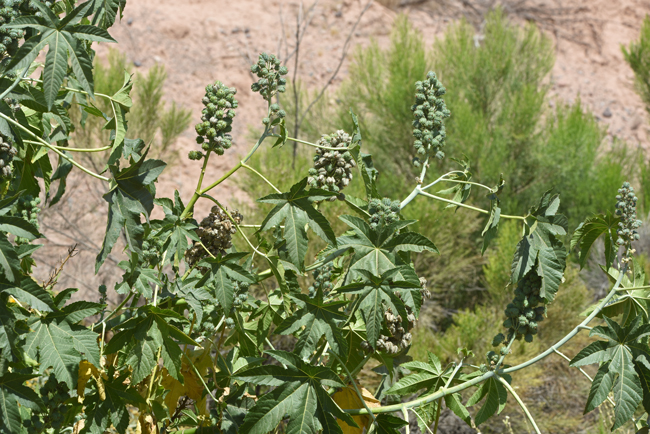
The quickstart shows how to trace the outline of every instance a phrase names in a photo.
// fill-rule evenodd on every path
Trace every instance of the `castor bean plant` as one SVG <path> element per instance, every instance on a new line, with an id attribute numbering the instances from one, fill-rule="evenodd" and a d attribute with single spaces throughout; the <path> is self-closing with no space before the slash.
<path id="1" fill-rule="evenodd" d="M 415 420 L 425 433 L 435 429 L 443 405 L 475 428 L 503 410 L 509 400 L 521 407 L 535 433 L 541 431 L 517 392 L 518 372 L 548 357 L 565 356 L 571 366 L 599 365 L 584 411 L 592 411 L 608 400 L 614 407 L 613 430 L 626 425 L 646 433 L 650 399 L 650 321 L 647 314 L 648 286 L 633 245 L 639 239 L 635 189 L 625 182 L 612 202 L 612 214 L 589 216 L 569 239 L 567 219 L 558 212 L 561 192 L 546 192 L 529 210 L 513 216 L 501 213 L 502 190 L 508 174 L 492 187 L 473 180 L 467 160 L 456 170 L 433 178 L 434 161 L 445 158 L 446 89 L 433 71 L 413 85 L 412 120 L 415 148 L 411 155 L 394 155 L 415 162 L 414 186 L 407 198 L 384 197 L 376 184 L 378 175 L 352 112 L 354 130 L 324 131 L 316 144 L 288 136 L 284 111 L 274 97 L 285 91 L 287 68 L 276 55 L 263 53 L 250 69 L 257 81 L 250 86 L 267 104 L 259 138 L 225 173 L 208 170 L 210 161 L 235 152 L 231 132 L 239 106 L 227 77 L 215 77 L 205 88 L 194 150 L 188 153 L 198 181 L 191 196 L 159 197 L 155 186 L 167 163 L 149 157 L 145 142 L 129 136 L 127 119 L 131 106 L 132 76 L 125 74 L 122 87 L 111 96 L 93 91 L 93 43 L 115 43 L 108 30 L 121 15 L 126 0 L 55 1 L 2 0 L 0 14 L 0 385 L 0 433 L 246 433 L 397 433 Z M 475 356 L 462 348 L 456 361 L 444 366 L 432 352 L 426 360 L 409 360 L 408 355 L 424 303 L 435 303 L 425 278 L 418 276 L 412 261 L 418 254 L 440 254 L 433 241 L 415 231 L 402 212 L 414 201 L 439 201 L 484 215 L 483 252 L 495 237 L 502 219 L 516 220 L 522 235 L 514 250 L 508 288 L 512 301 L 504 307 L 503 332 L 493 337 L 494 351 Z M 125 273 L 99 288 L 95 300 L 69 301 L 76 289 L 38 283 L 33 274 L 40 239 L 39 210 L 50 205 L 53 181 L 60 199 L 70 173 L 91 177 L 104 185 L 107 214 L 104 240 L 96 259 L 96 273 L 112 253 Z M 514 348 L 528 345 L 553 321 L 545 321 L 563 281 L 570 251 L 582 267 L 597 239 L 604 239 L 605 261 L 602 268 L 612 282 L 610 290 L 563 339 L 530 360 L 514 365 L 508 363 Z M 275 185 L 249 164 L 261 147 L 280 147 L 290 141 L 313 148 L 313 164 L 294 185 Z M 263 221 L 253 221 L 216 199 L 214 192 L 238 170 L 250 170 L 269 191 L 256 201 L 270 206 Z M 75 148 L 70 109 L 103 119 L 111 141 L 90 149 Z M 596 339 L 570 360 L 560 348 L 579 333 L 587 333 Z M 357 375 L 369 366 L 382 384 L 375 397 Z M 104 152 L 105 168 L 100 172 L 83 164 L 82 152 Z M 322 211 L 339 203 L 349 209 L 335 226 Z M 468 205 L 476 189 L 490 198 L 489 210 Z M 92 101 L 105 98 L 111 111 L 103 114 Z M 120 294 L 119 305 L 106 305 L 110 290 Z M 210 205 L 206 216 L 194 208 L 199 200 Z M 324 246 L 315 257 L 307 257 L 309 245 Z M 363 187 L 363 197 L 353 197 L 353 181 Z M 118 238 L 125 241 L 124 252 L 117 252 Z"/>

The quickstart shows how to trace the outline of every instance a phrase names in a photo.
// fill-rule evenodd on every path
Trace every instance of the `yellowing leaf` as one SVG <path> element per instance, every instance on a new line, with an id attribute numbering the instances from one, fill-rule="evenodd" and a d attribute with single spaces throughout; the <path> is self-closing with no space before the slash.
<path id="1" fill-rule="evenodd" d="M 206 401 L 203 395 L 204 390 L 204 386 L 193 367 L 188 362 L 187 357 L 183 356 L 183 361 L 181 371 L 184 380 L 184 384 L 182 384 L 168 373 L 167 369 L 164 368 L 162 372 L 162 384 L 168 392 L 164 399 L 166 405 L 171 415 L 175 412 L 179 398 L 183 396 L 187 396 L 194 401 L 202 414 L 207 412 Z M 212 363 L 210 357 L 210 346 L 203 349 L 194 351 L 187 350 L 186 353 L 191 359 L 193 364 L 202 375 L 206 375 L 208 369 Z"/>
<path id="2" fill-rule="evenodd" d="M 81 403 L 83 402 L 85 395 L 85 387 L 87 383 L 91 377 L 95 378 L 96 380 L 100 395 L 100 397 L 103 401 L 105 398 L 105 394 L 100 372 L 96 367 L 86 360 L 82 360 L 79 365 L 79 369 L 77 389 L 78 397 L 78 402 Z"/>
<path id="3" fill-rule="evenodd" d="M 139 417 L 138 424 L 139 432 L 142 434 L 158 434 L 158 428 L 152 416 L 148 414 L 141 413 Z"/>
<path id="4" fill-rule="evenodd" d="M 333 395 L 333 400 L 338 404 L 341 409 L 356 409 L 365 408 L 353 386 L 349 385 L 349 386 L 337 392 Z M 342 430 L 343 434 L 362 434 L 364 429 L 368 424 L 370 419 L 368 415 L 357 415 L 352 417 L 359 427 L 357 428 L 347 425 L 344 421 L 338 420 L 338 423 Z M 380 402 L 366 389 L 359 386 L 362 395 L 366 404 L 369 408 L 378 407 L 380 406 Z"/>

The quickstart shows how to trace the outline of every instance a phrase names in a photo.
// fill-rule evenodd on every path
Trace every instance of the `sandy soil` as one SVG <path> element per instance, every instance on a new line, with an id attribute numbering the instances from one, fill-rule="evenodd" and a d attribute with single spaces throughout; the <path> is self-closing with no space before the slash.
<path id="1" fill-rule="evenodd" d="M 342 55 L 346 39 L 350 36 L 350 46 L 365 45 L 373 38 L 386 46 L 392 22 L 399 13 L 406 13 L 430 45 L 454 19 L 465 17 L 480 30 L 483 13 L 496 2 L 492 0 L 463 1 L 459 0 L 377 0 L 366 9 L 355 30 L 350 32 L 367 4 L 367 0 L 324 0 L 318 1 L 242 0 L 129 0 L 122 21 L 109 31 L 119 42 L 119 48 L 137 68 L 145 70 L 157 63 L 164 64 L 168 74 L 166 97 L 192 109 L 194 116 L 192 125 L 198 121 L 205 84 L 218 80 L 237 88 L 240 106 L 234 127 L 235 151 L 211 162 L 208 176 L 215 179 L 234 163 L 236 154 L 245 152 L 250 146 L 248 139 L 250 128 L 258 123 L 265 109 L 264 101 L 249 90 L 253 79 L 247 69 L 259 52 L 266 51 L 280 53 L 281 58 L 288 58 L 294 50 L 297 18 L 302 16 L 305 29 L 300 45 L 298 77 L 314 89 L 320 89 L 332 76 Z M 620 47 L 637 38 L 643 17 L 650 12 L 650 0 L 509 0 L 500 2 L 516 21 L 535 21 L 555 42 L 557 60 L 550 78 L 552 86 L 550 105 L 557 99 L 572 103 L 578 98 L 597 115 L 611 137 L 620 137 L 633 146 L 650 147 L 650 122 L 640 99 L 633 90 L 633 74 L 623 60 Z M 162 175 L 159 192 L 169 198 L 177 188 L 183 197 L 190 197 L 198 176 L 198 164 L 181 157 L 179 163 Z M 245 197 L 232 183 L 223 183 L 214 195 L 227 204 L 233 197 Z M 196 146 L 192 127 L 181 136 L 176 145 L 183 156 Z M 331 85 L 334 89 L 346 75 L 349 56 Z M 199 205 L 198 214 L 206 212 L 209 204 Z M 97 49 L 100 56 L 106 56 L 107 46 Z M 295 69 L 295 54 L 288 63 L 291 70 Z M 115 281 L 114 273 L 106 283 Z M 92 250 L 90 242 L 85 250 Z"/>

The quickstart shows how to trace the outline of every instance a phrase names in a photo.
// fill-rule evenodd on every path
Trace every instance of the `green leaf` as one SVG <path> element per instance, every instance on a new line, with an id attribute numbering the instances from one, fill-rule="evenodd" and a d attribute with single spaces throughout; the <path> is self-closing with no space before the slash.
<path id="1" fill-rule="evenodd" d="M 506 401 L 507 399 L 507 392 L 504 386 L 500 384 L 496 378 L 491 377 L 480 385 L 477 391 L 470 398 L 466 406 L 472 406 L 481 401 L 485 396 L 485 401 L 482 407 L 480 408 L 475 417 L 475 424 L 478 426 L 486 421 L 495 414 Z"/>
<path id="2" fill-rule="evenodd" d="M 32 224 L 20 217 L 6 216 L 0 216 L 0 231 L 7 232 L 17 236 L 31 240 L 42 237 L 37 228 Z"/>
<path id="3" fill-rule="evenodd" d="M 484 229 L 481 234 L 483 237 L 483 244 L 481 250 L 481 254 L 483 255 L 491 242 L 497 235 L 498 231 L 498 225 L 500 220 L 501 210 L 499 206 L 499 199 L 491 200 L 490 213 L 488 220 Z"/>
<path id="4" fill-rule="evenodd" d="M 377 434 L 399 434 L 402 427 L 408 425 L 408 422 L 400 418 L 390 415 L 386 413 L 376 415 L 376 430 Z"/>
<path id="5" fill-rule="evenodd" d="M 511 281 L 514 285 L 520 280 L 537 264 L 537 273 L 542 279 L 542 286 L 540 290 L 540 296 L 544 297 L 549 301 L 553 300 L 562 278 L 566 264 L 566 252 L 560 237 L 565 236 L 568 224 L 566 217 L 556 213 L 560 203 L 559 196 L 546 192 L 542 197 L 538 206 L 531 209 L 530 214 L 527 218 L 526 234 L 517 245 L 511 268 L 512 272 Z"/>
<path id="6" fill-rule="evenodd" d="M 376 180 L 378 172 L 374 167 L 371 156 L 360 151 L 361 141 L 361 135 L 358 120 L 355 114 L 350 109 L 350 113 L 354 126 L 354 130 L 352 136 L 352 141 L 349 150 L 356 162 L 360 174 L 363 180 L 366 193 L 367 200 L 380 197 L 376 184 Z"/>
<path id="7" fill-rule="evenodd" d="M 306 224 L 320 237 L 327 242 L 336 245 L 336 237 L 327 219 L 312 206 L 311 201 L 322 200 L 336 194 L 316 189 L 305 190 L 307 183 L 307 177 L 292 186 L 289 192 L 269 195 L 259 199 L 258 202 L 276 204 L 261 224 L 260 232 L 280 226 L 284 221 L 284 237 L 289 257 L 294 265 L 301 270 L 304 268 L 304 258 L 307 251 L 308 240 L 306 230 Z"/>
<path id="8" fill-rule="evenodd" d="M 123 228 L 131 251 L 140 252 L 144 230 L 140 220 L 140 214 L 144 214 L 148 218 L 154 206 L 151 187 L 167 164 L 159 160 L 145 160 L 145 155 L 136 162 L 132 158 L 130 166 L 120 170 L 115 166 L 109 166 L 114 177 L 111 183 L 111 189 L 103 196 L 109 205 L 109 209 L 106 232 L 102 248 L 96 259 L 96 273 L 110 253 Z"/>
<path id="9" fill-rule="evenodd" d="M 471 417 L 469 412 L 466 407 L 462 404 L 461 397 L 459 393 L 455 393 L 444 396 L 445 402 L 447 407 L 457 416 L 469 425 L 471 426 Z"/>
<path id="10" fill-rule="evenodd" d="M 57 309 L 50 294 L 31 278 L 24 278 L 17 284 L 15 284 L 0 280 L 0 291 L 5 292 L 11 295 L 16 299 L 21 302 L 40 311 L 48 312 Z"/>
<path id="11" fill-rule="evenodd" d="M 120 18 L 127 0 L 89 0 L 89 3 L 92 5 L 86 14 L 93 16 L 91 23 L 98 26 L 103 29 L 106 29 L 110 27 L 115 23 L 118 12 L 120 13 Z"/>
<path id="12" fill-rule="evenodd" d="M 126 432 L 129 424 L 129 413 L 127 408 L 127 404 L 136 406 L 139 404 L 145 404 L 144 400 L 135 389 L 123 383 L 128 375 L 128 373 L 118 377 L 109 376 L 108 380 L 104 380 L 105 399 L 100 399 L 99 393 L 95 393 L 92 397 L 86 397 L 84 403 L 86 406 L 86 416 L 85 425 L 81 433 L 103 434 L 111 423 L 114 426 L 117 432 Z"/>
<path id="13" fill-rule="evenodd" d="M 570 362 L 570 366 L 577 367 L 595 363 L 599 363 L 611 359 L 611 351 L 608 350 L 610 346 L 607 342 L 601 341 L 597 341 L 592 343 L 580 351 Z"/>
<path id="14" fill-rule="evenodd" d="M 592 383 L 584 412 L 586 414 L 598 407 L 605 401 L 611 390 L 615 379 L 615 374 L 612 374 L 609 370 L 609 362 L 600 366 L 600 367 Z"/>
<path id="15" fill-rule="evenodd" d="M 311 298 L 305 294 L 299 294 L 291 297 L 300 308 L 295 314 L 288 317 L 276 328 L 275 333 L 286 335 L 300 331 L 299 338 L 294 350 L 303 358 L 309 357 L 315 349 L 321 338 L 325 336 L 332 351 L 339 355 L 344 355 L 347 351 L 347 344 L 338 326 L 347 319 L 347 315 L 338 311 L 349 302 L 343 301 L 338 301 L 327 303 L 323 302 L 323 294 L 320 288 L 315 297 Z"/>
<path id="16" fill-rule="evenodd" d="M 78 365 L 81 359 L 81 354 L 74 348 L 73 332 L 67 322 L 50 320 L 46 318 L 39 318 L 30 324 L 32 332 L 27 335 L 25 346 L 25 352 L 32 358 L 40 362 L 39 371 L 42 375 L 50 366 L 58 380 L 66 383 L 70 389 L 75 388 L 78 372 Z"/>
<path id="17" fill-rule="evenodd" d="M 37 375 L 26 375 L 13 372 L 14 373 L 7 373 L 0 377 L 0 431 L 8 433 L 19 433 L 23 427 L 23 422 L 20 413 L 19 406 L 37 410 L 43 405 L 38 395 L 30 388 L 24 385 L 25 382 L 37 377 Z"/>
<path id="18" fill-rule="evenodd" d="M 234 281 L 243 282 L 251 284 L 256 283 L 255 277 L 239 265 L 239 261 L 248 253 L 233 253 L 223 256 L 219 256 L 216 258 L 206 258 L 199 263 L 199 266 L 209 268 L 209 272 L 196 285 L 203 288 L 207 283 L 213 291 L 215 296 L 219 303 L 223 308 L 225 312 L 229 313 L 234 301 Z"/>
<path id="19" fill-rule="evenodd" d="M 615 420 L 611 430 L 615 430 L 627 422 L 633 415 L 638 405 L 642 402 L 643 396 L 643 392 L 639 378 L 635 370 L 633 362 L 632 354 L 628 349 L 623 346 L 618 346 L 614 352 L 609 368 L 609 372 L 618 375 L 612 388 L 616 405 L 614 409 Z"/>
<path id="20" fill-rule="evenodd" d="M 635 363 L 634 365 L 642 387 L 643 393 L 643 401 L 642 399 L 643 406 L 646 412 L 650 412 L 650 369 L 642 363 Z M 595 378 L 594 381 L 595 384 Z"/>
<path id="21" fill-rule="evenodd" d="M 14 246 L 9 241 L 4 233 L 0 233 L 0 267 L 4 274 L 5 278 L 11 282 L 16 282 L 17 279 L 20 272 L 20 261 Z"/>
<path id="22" fill-rule="evenodd" d="M 597 239 L 605 234 L 605 251 L 607 264 L 606 269 L 612 265 L 617 250 L 614 242 L 617 237 L 616 232 L 620 219 L 609 213 L 606 215 L 598 215 L 588 218 L 577 227 L 571 239 L 570 250 L 574 250 L 578 246 L 578 257 L 581 270 L 585 265 L 592 247 Z"/>
<path id="23" fill-rule="evenodd" d="M 67 45 L 64 41 L 63 35 L 59 32 L 54 32 L 49 43 L 49 50 L 46 57 L 43 75 L 43 88 L 48 110 L 51 110 L 58 95 L 59 90 L 64 80 L 67 69 L 68 61 Z"/>

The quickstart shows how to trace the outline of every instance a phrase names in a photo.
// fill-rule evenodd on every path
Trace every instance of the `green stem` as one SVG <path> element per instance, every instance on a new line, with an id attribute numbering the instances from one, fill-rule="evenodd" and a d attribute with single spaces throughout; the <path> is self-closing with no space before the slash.
<path id="1" fill-rule="evenodd" d="M 344 152 L 348 150 L 348 148 L 346 147 L 339 147 L 339 148 L 324 146 L 305 141 L 296 138 L 288 137 L 287 135 L 286 139 L 294 142 L 304 144 L 309 146 L 326 150 L 334 150 Z M 271 137 L 280 138 L 281 136 L 276 134 L 272 134 L 268 136 Z"/>
<path id="2" fill-rule="evenodd" d="M 116 315 L 124 306 L 130 299 L 134 294 L 133 292 L 130 292 L 126 298 L 105 318 L 100 322 L 100 326 L 106 323 Z M 97 324 L 95 323 L 92 327 L 91 329 L 94 330 L 94 329 Z"/>
<path id="3" fill-rule="evenodd" d="M 53 151 L 61 157 L 67 160 L 72 164 L 84 172 L 100 180 L 108 182 L 110 179 L 95 173 L 76 162 L 75 160 L 70 158 L 57 149 L 47 142 L 39 137 L 26 127 L 12 119 L 12 118 L 0 112 L 0 118 L 4 119 L 8 122 L 16 126 L 37 140 L 37 143 L 48 148 Z"/>
<path id="4" fill-rule="evenodd" d="M 511 386 L 504 378 L 498 377 L 498 379 L 508 390 L 512 395 L 518 403 L 533 426 L 537 434 L 541 434 L 541 433 L 534 419 L 530 413 L 526 406 Z"/>
<path id="5" fill-rule="evenodd" d="M 100 152 L 112 149 L 112 145 L 107 146 L 99 148 L 78 148 L 64 147 L 53 145 L 49 145 L 53 148 L 61 151 L 80 152 L 88 153 L 95 152 Z M 28 140 L 23 140 L 24 142 L 34 144 L 41 145 L 41 143 L 39 142 Z"/>
<path id="6" fill-rule="evenodd" d="M 467 208 L 483 214 L 490 214 L 490 211 L 468 205 L 448 199 L 433 195 L 429 193 L 422 191 L 420 188 L 417 194 L 419 194 L 440 201 L 461 207 Z M 501 218 L 522 220 L 526 220 L 524 216 L 516 216 L 501 214 Z"/>
<path id="7" fill-rule="evenodd" d="M 250 166 L 244 163 L 242 163 L 242 167 L 243 167 L 251 171 L 255 174 L 257 175 L 276 191 L 279 194 L 283 193 L 273 184 L 265 177 L 259 172 Z"/>
<path id="8" fill-rule="evenodd" d="M 335 352 L 330 352 L 342 367 L 348 376 L 349 380 L 352 384 L 367 413 L 371 416 L 373 423 L 376 423 L 376 418 L 373 413 L 367 405 L 363 396 L 356 383 L 356 381 L 346 366 Z"/>
<path id="9" fill-rule="evenodd" d="M 31 65 L 28 65 L 25 69 L 22 74 L 20 74 L 10 86 L 1 94 L 0 95 L 0 100 L 1 100 L 5 97 L 20 83 L 20 81 L 24 79 L 26 75 L 29 70 Z"/>
<path id="10" fill-rule="evenodd" d="M 407 423 L 407 425 L 405 427 L 405 434 L 410 434 L 410 422 L 408 412 L 408 408 L 404 407 L 402 409 L 403 416 L 404 414 L 404 419 Z"/>

